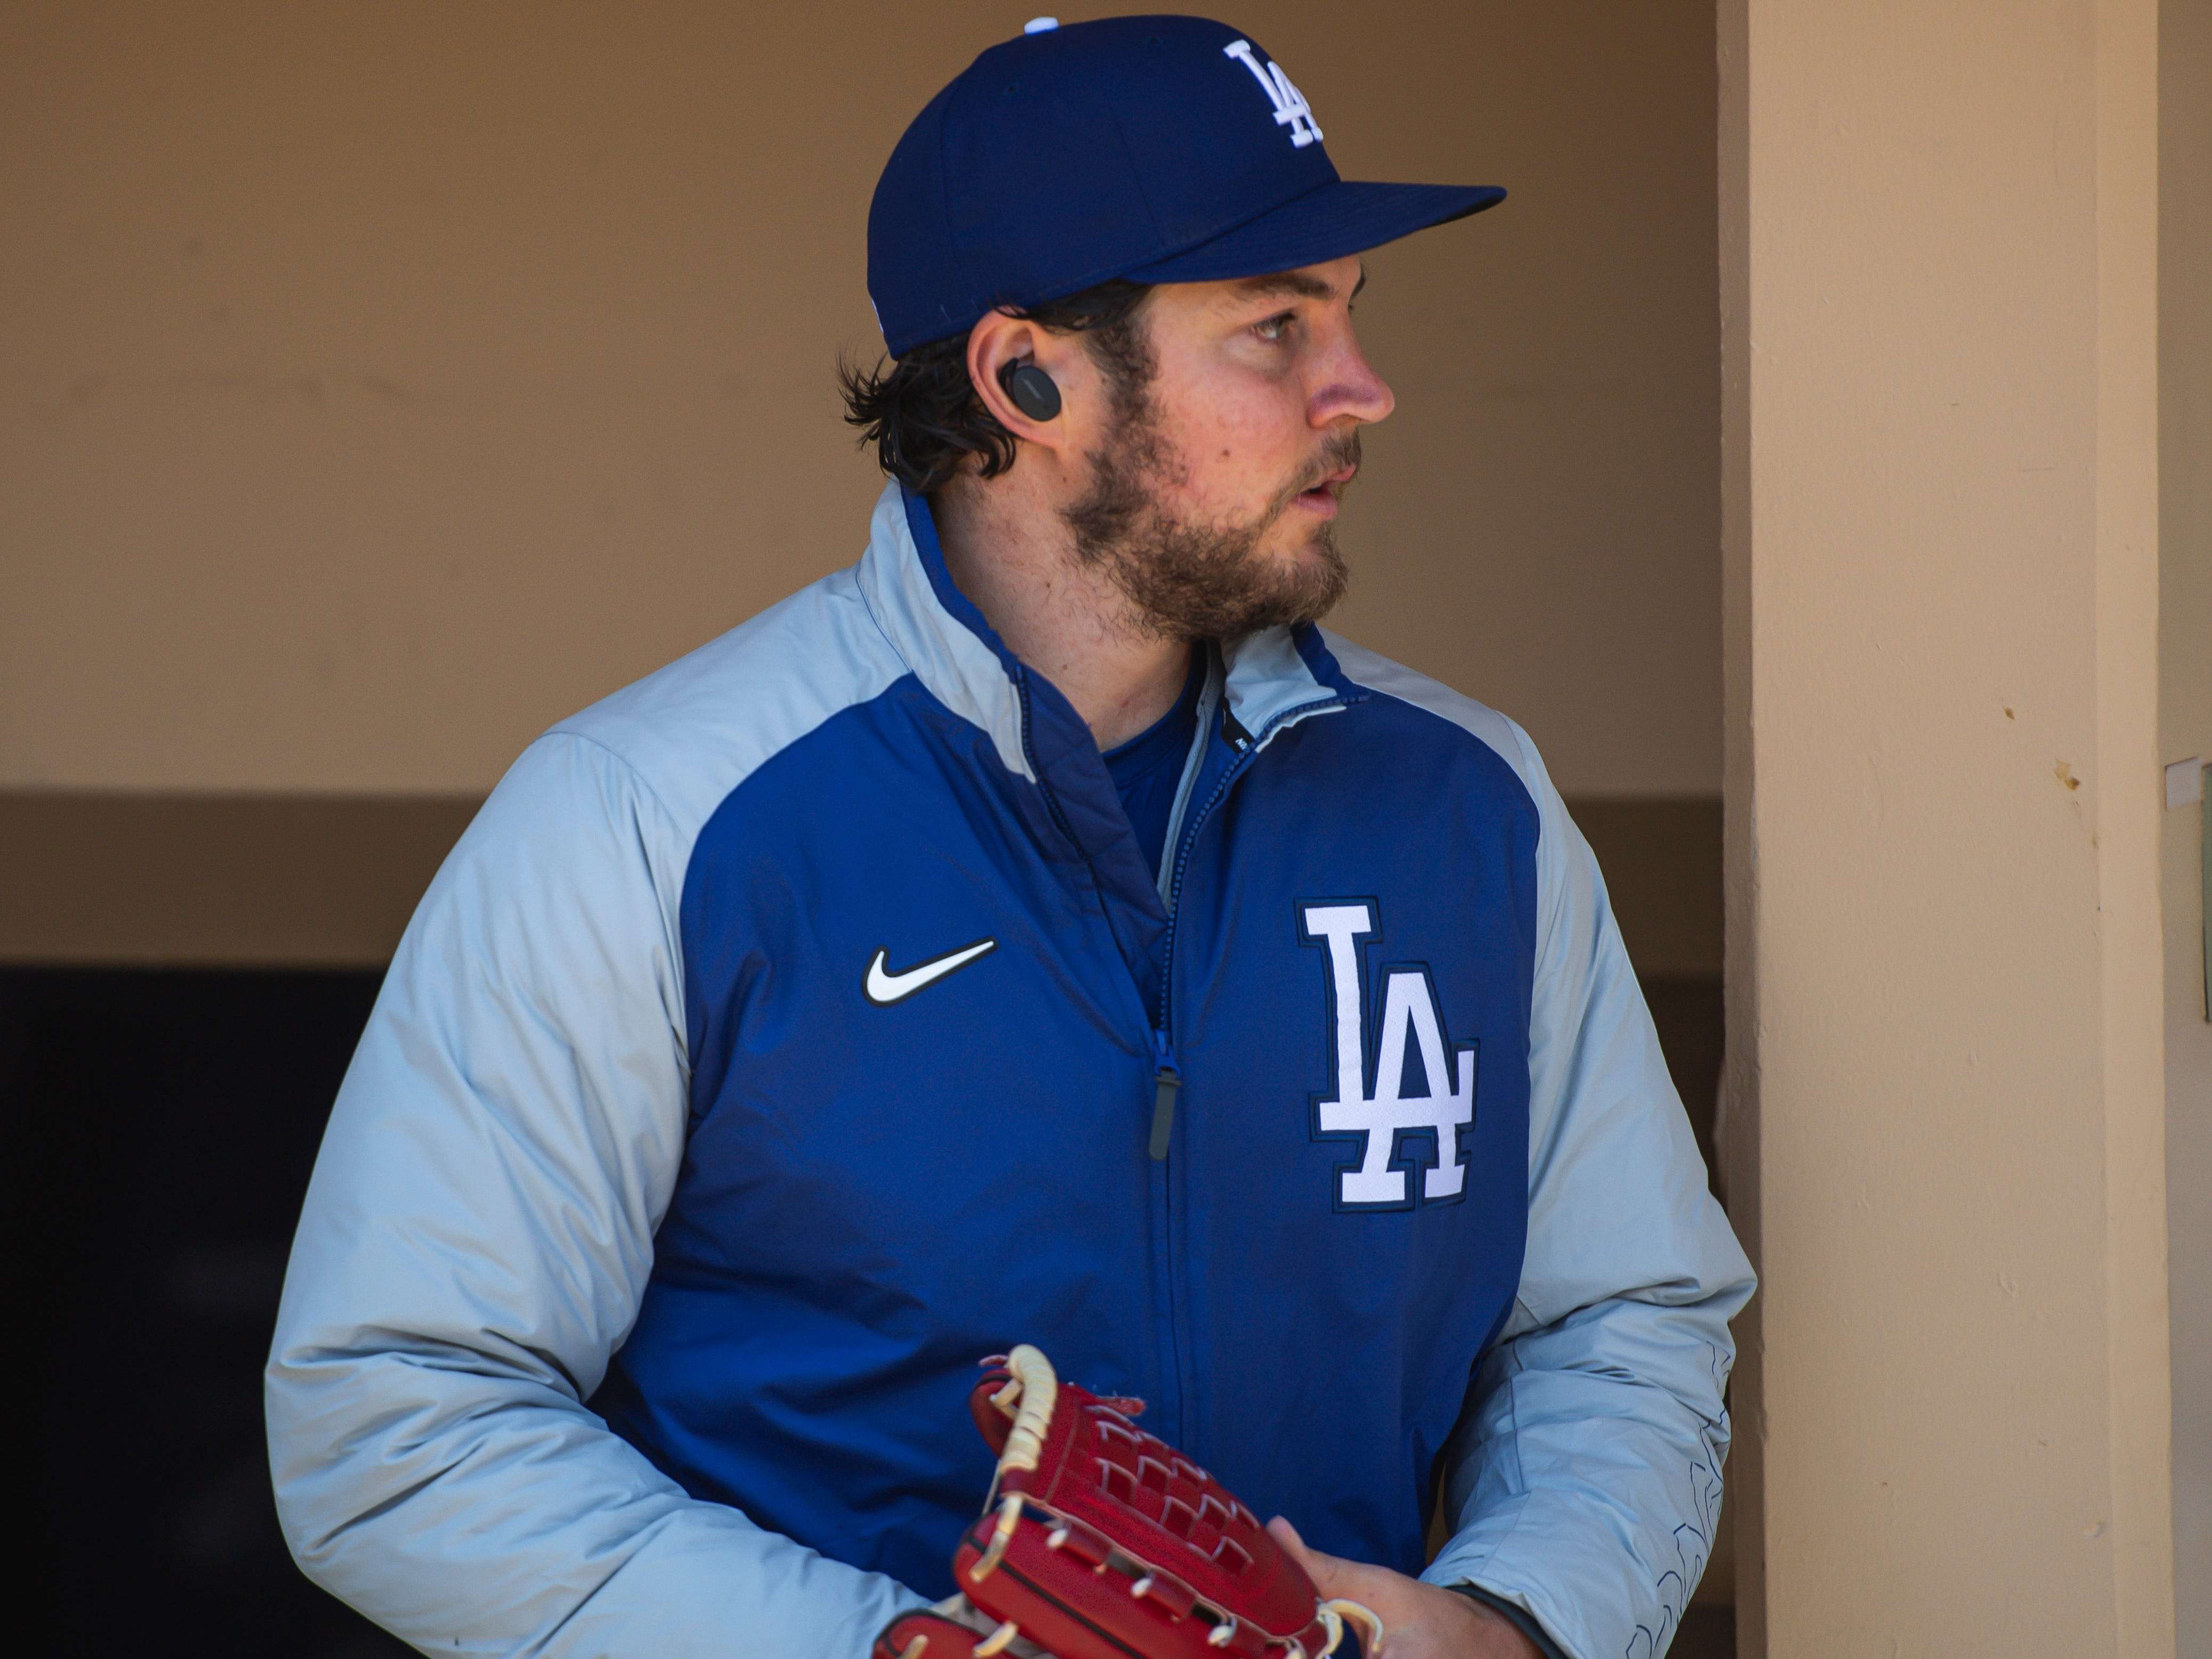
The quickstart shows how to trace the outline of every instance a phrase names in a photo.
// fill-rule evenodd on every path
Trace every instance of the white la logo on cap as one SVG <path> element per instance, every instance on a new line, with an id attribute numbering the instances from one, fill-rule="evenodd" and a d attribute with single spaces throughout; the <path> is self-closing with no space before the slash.
<path id="1" fill-rule="evenodd" d="M 1263 67 L 1255 58 L 1249 41 L 1240 39 L 1224 48 L 1224 54 L 1243 63 L 1271 100 L 1276 124 L 1288 126 L 1294 147 L 1303 148 L 1323 138 L 1306 100 L 1277 64 L 1271 62 Z"/>

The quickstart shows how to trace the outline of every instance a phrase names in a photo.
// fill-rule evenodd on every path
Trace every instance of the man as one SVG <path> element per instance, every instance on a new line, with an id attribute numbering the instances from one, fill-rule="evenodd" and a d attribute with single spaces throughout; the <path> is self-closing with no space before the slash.
<path id="1" fill-rule="evenodd" d="M 891 471 L 862 561 L 548 733 L 520 759 L 443 868 L 405 936 L 336 1109 L 301 1225 L 267 1381 L 272 1456 L 287 1535 L 312 1576 L 428 1651 L 858 1656 L 894 1613 L 948 1592 L 952 1543 L 982 1502 L 991 1462 L 962 1409 L 976 1358 L 1026 1340 L 1092 1389 L 1148 1399 L 1146 1424 L 1277 1522 L 1322 1585 L 1382 1614 L 1390 1657 L 1652 1655 L 1664 1647 L 1710 1550 L 1727 1431 L 1721 1395 L 1750 1273 L 1711 1200 L 1590 857 L 1520 729 L 1477 703 L 1314 628 L 1345 582 L 1331 532 L 1367 425 L 1393 404 L 1352 331 L 1362 249 L 1492 204 L 1498 191 L 1339 182 L 1306 100 L 1248 38 L 1195 18 L 1131 18 L 1030 32 L 985 54 L 918 117 L 888 166 L 870 220 L 870 286 L 896 366 L 848 379 L 850 404 Z M 1449 1539 L 1425 1570 L 1424 1529 L 1439 1503 Z"/>

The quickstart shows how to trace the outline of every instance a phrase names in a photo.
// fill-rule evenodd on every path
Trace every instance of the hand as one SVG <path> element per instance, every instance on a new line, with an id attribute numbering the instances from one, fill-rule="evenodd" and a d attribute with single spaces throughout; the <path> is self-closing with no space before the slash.
<path id="1" fill-rule="evenodd" d="M 1287 1520 L 1277 1516 L 1267 1528 L 1311 1576 L 1323 1598 L 1345 1598 L 1368 1607 L 1383 1621 L 1384 1635 L 1380 1651 L 1382 1659 L 1543 1659 L 1540 1652 L 1510 1621 L 1470 1597 L 1427 1583 L 1383 1567 L 1351 1561 L 1310 1549 Z"/>

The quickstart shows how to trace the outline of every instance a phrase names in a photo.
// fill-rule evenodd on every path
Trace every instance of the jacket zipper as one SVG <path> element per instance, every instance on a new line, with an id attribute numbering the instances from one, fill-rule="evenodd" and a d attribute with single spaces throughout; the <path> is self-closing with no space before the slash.
<path id="1" fill-rule="evenodd" d="M 1174 1444 L 1188 1448 L 1191 1444 L 1188 1413 L 1196 1383 L 1188 1364 L 1194 1351 L 1184 1331 L 1187 1298 L 1182 1281 L 1180 1242 L 1176 1224 L 1173 1162 L 1168 1158 L 1182 1077 L 1174 1053 L 1171 1004 L 1175 943 L 1181 912 L 1180 894 L 1192 849 L 1206 821 L 1269 738 L 1291 720 L 1345 705 L 1346 699 L 1335 696 L 1282 711 L 1256 735 L 1245 733 L 1223 705 L 1224 732 L 1239 751 L 1205 803 L 1186 824 L 1170 826 L 1177 834 L 1177 850 L 1168 895 L 1168 918 L 1164 944 L 1159 1005 L 1152 1038 L 1155 1068 L 1154 1109 L 1147 1147 L 1157 1170 L 1166 1244 L 1170 1356 L 1177 1393 Z"/>
<path id="2" fill-rule="evenodd" d="M 1148 1142 L 1149 1156 L 1156 1162 L 1165 1161 L 1172 1130 L 1174 1109 L 1182 1079 L 1164 1028 L 1153 1030 L 1152 1036 L 1156 1069 L 1154 1105 Z"/>
<path id="3" fill-rule="evenodd" d="M 1172 1042 L 1171 996 L 1175 942 L 1180 919 L 1180 892 L 1196 837 L 1204 823 L 1270 738 L 1291 720 L 1346 705 L 1344 697 L 1330 696 L 1281 711 L 1255 735 L 1244 733 L 1224 704 L 1220 717 L 1239 756 L 1224 773 L 1205 803 L 1186 825 L 1180 825 L 1176 863 L 1169 888 L 1159 1003 L 1152 1039 L 1156 1069 L 1154 1109 L 1147 1150 L 1156 1162 L 1166 1159 L 1171 1137 L 1173 1116 L 1182 1081 Z"/>
<path id="4" fill-rule="evenodd" d="M 1220 713 L 1224 732 L 1239 753 L 1194 817 L 1170 829 L 1177 836 L 1177 852 L 1167 896 L 1168 919 L 1164 940 L 1161 986 L 1156 1024 L 1152 1034 L 1155 1073 L 1153 1109 L 1147 1150 L 1158 1169 L 1162 1220 L 1166 1234 L 1169 1302 L 1169 1357 L 1178 1396 L 1175 1444 L 1187 1443 L 1186 1411 L 1194 1382 L 1185 1371 L 1185 1357 L 1191 1351 L 1183 1336 L 1183 1305 L 1174 1222 L 1172 1167 L 1168 1158 L 1182 1079 L 1173 1047 L 1171 999 L 1175 940 L 1179 922 L 1181 890 L 1198 831 L 1268 739 L 1291 720 L 1347 705 L 1348 699 L 1335 695 L 1281 711 L 1255 734 L 1247 733 L 1229 712 L 1224 699 Z M 1015 674 L 1021 712 L 1023 750 L 1041 784 L 1044 778 L 1030 743 L 1032 708 L 1025 672 Z M 1049 787 L 1042 789 L 1055 823 L 1072 842 L 1077 839 Z"/>
<path id="5" fill-rule="evenodd" d="M 1164 1157 L 1167 1139 L 1171 1132 L 1175 1097 L 1181 1080 L 1167 1037 L 1164 1013 L 1159 1029 L 1154 1032 L 1155 1103 L 1151 1135 L 1154 1168 L 1148 1183 L 1157 1206 L 1157 1231 L 1166 1281 L 1165 1342 L 1168 1377 L 1177 1393 L 1176 1439 L 1181 1444 L 1188 1384 L 1183 1372 L 1184 1344 L 1181 1335 L 1181 1296 L 1173 1261 L 1171 1213 Z M 1073 844 L 1080 845 L 1039 764 L 1031 744 L 1032 703 L 1026 673 L 1018 668 L 1014 675 L 1021 714 L 1023 751 L 1039 783 L 1054 823 Z M 1179 887 L 1182 869 L 1179 862 L 1173 882 Z M 1168 942 L 1172 945 L 1172 917 Z"/>

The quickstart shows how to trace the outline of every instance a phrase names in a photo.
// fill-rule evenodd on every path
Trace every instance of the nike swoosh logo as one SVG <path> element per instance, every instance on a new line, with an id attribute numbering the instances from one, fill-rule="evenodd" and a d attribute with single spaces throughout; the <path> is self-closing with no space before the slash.
<path id="1" fill-rule="evenodd" d="M 897 973 L 887 970 L 887 950 L 879 947 L 867 968 L 864 988 L 867 1000 L 879 1006 L 892 1005 L 945 976 L 993 950 L 998 942 L 994 938 L 986 938 Z"/>

